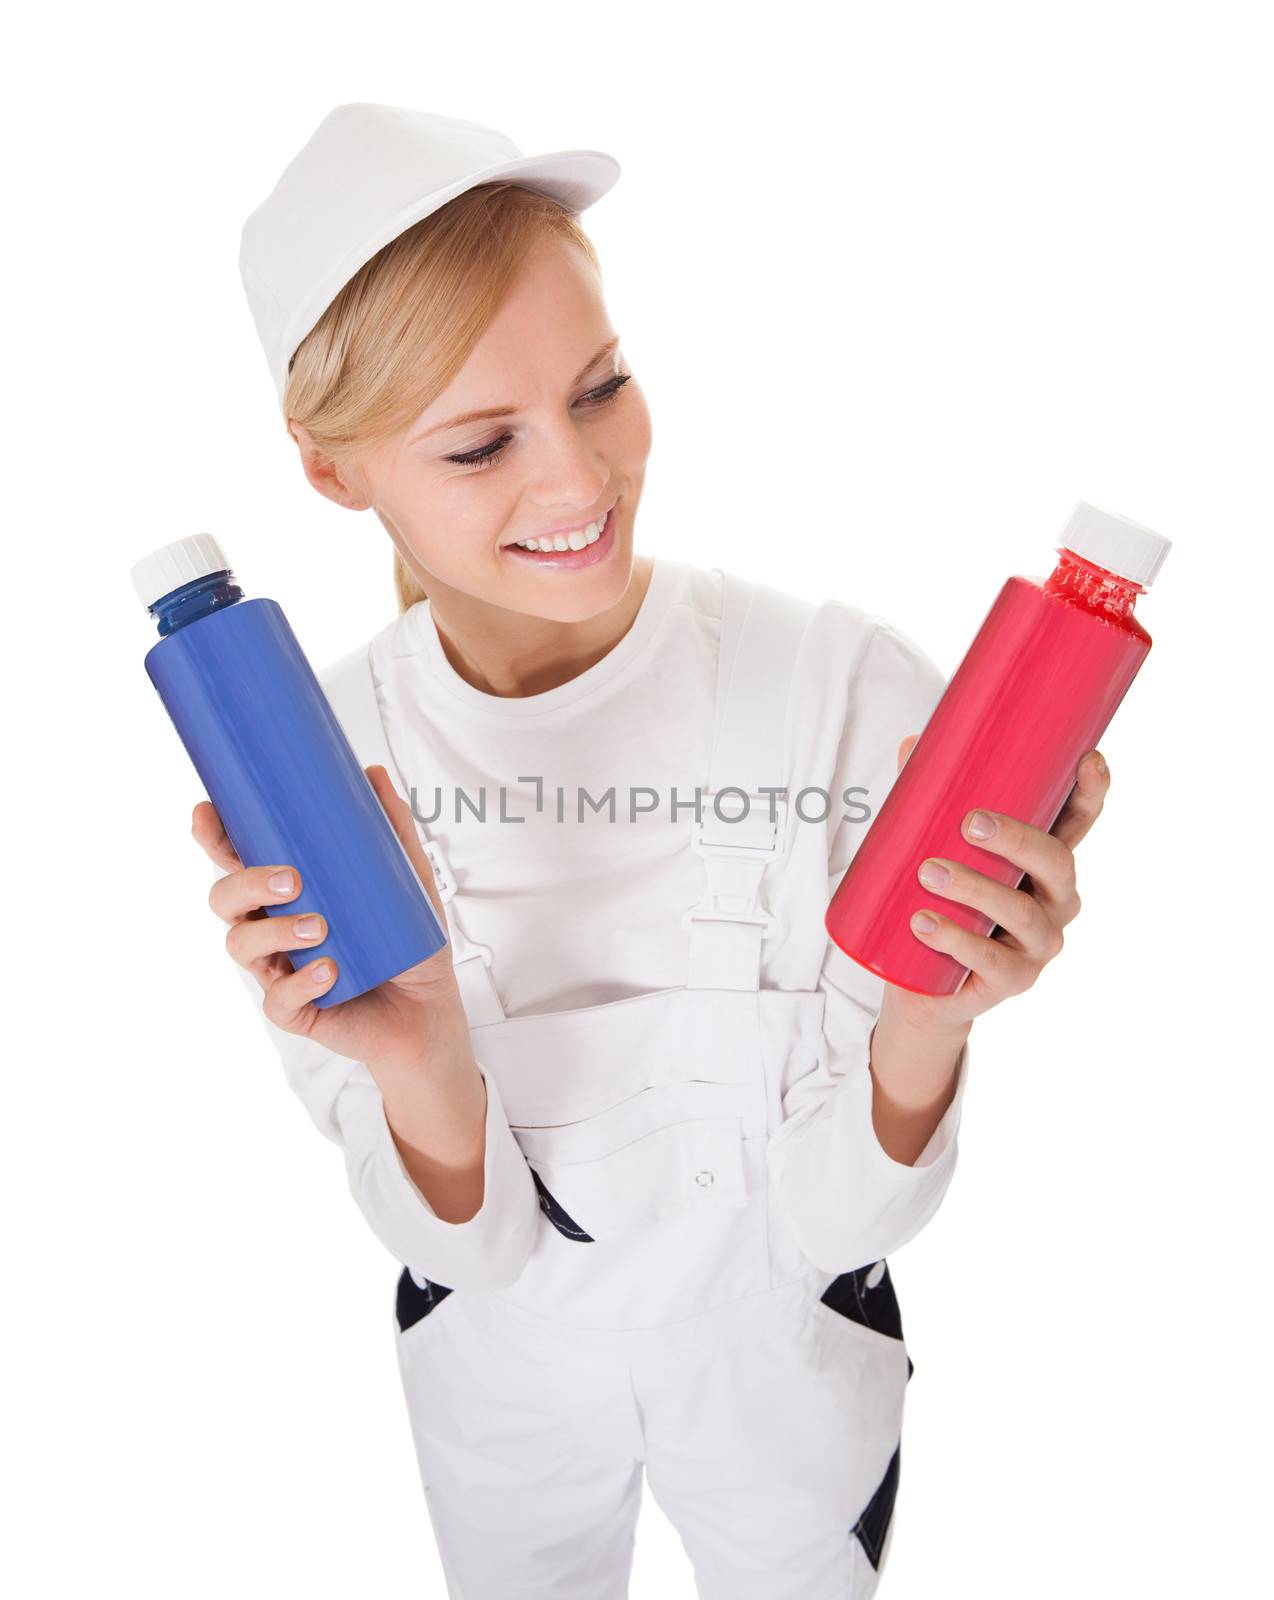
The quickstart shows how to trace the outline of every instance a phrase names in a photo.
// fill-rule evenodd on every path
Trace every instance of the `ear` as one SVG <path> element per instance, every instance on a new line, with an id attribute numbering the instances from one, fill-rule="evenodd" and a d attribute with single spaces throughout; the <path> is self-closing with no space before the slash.
<path id="1" fill-rule="evenodd" d="M 354 510 L 366 510 L 372 502 L 363 492 L 361 485 L 350 468 L 339 466 L 317 447 L 305 426 L 289 417 L 288 427 L 298 446 L 305 475 L 313 487 L 325 497 L 342 506 Z"/>

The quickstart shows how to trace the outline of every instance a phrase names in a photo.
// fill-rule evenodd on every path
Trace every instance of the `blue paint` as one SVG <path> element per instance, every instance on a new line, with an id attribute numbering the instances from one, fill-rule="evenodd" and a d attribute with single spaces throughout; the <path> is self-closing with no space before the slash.
<path id="1" fill-rule="evenodd" d="M 192 580 L 149 604 L 162 636 L 144 657 L 147 671 L 244 866 L 288 865 L 300 872 L 301 893 L 286 904 L 266 907 L 267 915 L 323 914 L 329 929 L 321 944 L 286 952 L 295 970 L 324 955 L 337 964 L 337 982 L 313 1002 L 322 1009 L 360 995 L 432 956 L 447 942 L 444 927 L 278 603 L 266 598 L 245 599 L 232 571 L 225 569 Z"/>

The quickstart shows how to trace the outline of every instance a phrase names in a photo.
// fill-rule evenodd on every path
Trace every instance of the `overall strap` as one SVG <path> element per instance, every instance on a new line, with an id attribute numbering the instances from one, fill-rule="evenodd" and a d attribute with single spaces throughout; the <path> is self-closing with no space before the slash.
<path id="1" fill-rule="evenodd" d="M 706 888 L 702 901 L 684 913 L 682 922 L 690 931 L 688 987 L 753 990 L 760 986 L 761 942 L 777 931 L 776 921 L 760 901 L 764 870 L 785 854 L 791 801 L 786 795 L 785 749 L 792 677 L 805 632 L 817 609 L 814 604 L 723 570 L 723 599 L 714 726 L 708 785 L 699 817 L 691 826 L 691 847 L 704 861 Z"/>
<path id="2" fill-rule="evenodd" d="M 371 645 L 362 645 L 319 674 L 321 686 L 361 765 L 383 764 L 404 799 L 411 805 L 410 791 L 389 746 L 384 727 L 371 660 Z M 471 942 L 464 933 L 457 910 L 452 904 L 457 888 L 439 842 L 429 837 L 423 824 L 412 814 L 418 837 L 432 867 L 446 919 L 454 969 L 467 1019 L 471 1026 L 504 1019 L 504 1011 L 491 973 L 492 953 L 489 947 Z"/>

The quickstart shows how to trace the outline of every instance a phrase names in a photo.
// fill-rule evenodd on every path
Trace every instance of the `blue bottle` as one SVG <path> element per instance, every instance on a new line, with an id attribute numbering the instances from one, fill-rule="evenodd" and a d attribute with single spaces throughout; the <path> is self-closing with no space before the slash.
<path id="1" fill-rule="evenodd" d="M 288 864 L 300 871 L 302 893 L 286 904 L 264 908 L 271 916 L 318 912 L 327 919 L 328 935 L 316 946 L 285 952 L 294 970 L 325 954 L 337 962 L 338 980 L 313 1002 L 322 1009 L 358 996 L 428 958 L 446 943 L 446 930 L 277 602 L 264 598 L 245 599 L 218 541 L 200 533 L 163 547 L 134 565 L 130 575 L 162 636 L 145 656 L 145 666 L 244 866 Z"/>

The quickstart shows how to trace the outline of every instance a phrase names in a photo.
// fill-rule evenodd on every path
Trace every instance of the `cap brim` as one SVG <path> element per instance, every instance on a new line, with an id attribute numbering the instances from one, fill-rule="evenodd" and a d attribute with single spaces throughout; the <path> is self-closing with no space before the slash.
<path id="1" fill-rule="evenodd" d="M 599 150 L 580 149 L 523 157 L 494 164 L 448 186 L 433 190 L 394 215 L 356 245 L 316 283 L 295 308 L 282 333 L 282 370 L 275 375 L 278 398 L 282 401 L 287 386 L 287 361 L 347 282 L 369 260 L 405 230 L 473 187 L 507 177 L 545 193 L 576 214 L 584 211 L 611 189 L 622 172 L 617 159 Z"/>

